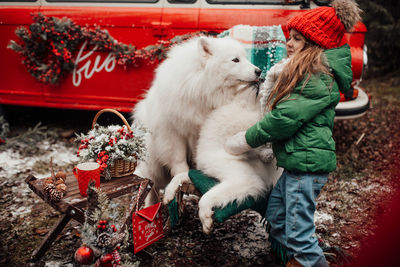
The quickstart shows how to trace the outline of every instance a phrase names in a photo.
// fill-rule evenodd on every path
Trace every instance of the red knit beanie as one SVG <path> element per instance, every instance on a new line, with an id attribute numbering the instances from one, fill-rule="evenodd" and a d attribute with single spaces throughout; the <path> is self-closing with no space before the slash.
<path id="1" fill-rule="evenodd" d="M 345 32 L 351 30 L 355 24 L 360 20 L 360 10 L 355 2 L 351 0 L 336 0 L 332 2 L 331 7 L 321 7 L 304 12 L 290 19 L 287 26 L 289 30 L 293 28 L 302 34 L 308 39 L 316 43 L 326 49 L 334 48 L 339 46 Z"/>

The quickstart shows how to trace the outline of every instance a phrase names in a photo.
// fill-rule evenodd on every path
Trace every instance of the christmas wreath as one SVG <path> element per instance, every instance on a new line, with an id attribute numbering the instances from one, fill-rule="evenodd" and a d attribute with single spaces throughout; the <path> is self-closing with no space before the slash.
<path id="1" fill-rule="evenodd" d="M 164 41 L 160 40 L 156 44 L 147 46 L 141 49 L 137 49 L 131 44 L 127 45 L 114 39 L 107 31 L 98 27 L 83 27 L 75 23 L 71 20 L 65 17 L 61 19 L 54 17 L 48 17 L 40 13 L 33 15 L 33 23 L 29 26 L 29 30 L 24 27 L 18 27 L 15 34 L 19 37 L 18 41 L 11 40 L 7 47 L 17 52 L 20 55 L 22 63 L 26 66 L 31 75 L 41 82 L 53 84 L 57 84 L 62 76 L 73 71 L 75 64 L 73 54 L 77 49 L 79 44 L 88 41 L 89 46 L 97 46 L 99 51 L 111 52 L 115 57 L 118 64 L 123 65 L 139 66 L 143 60 L 153 63 L 164 58 L 169 48 L 175 44 L 202 33 L 198 32 L 177 36 L 170 40 Z"/>

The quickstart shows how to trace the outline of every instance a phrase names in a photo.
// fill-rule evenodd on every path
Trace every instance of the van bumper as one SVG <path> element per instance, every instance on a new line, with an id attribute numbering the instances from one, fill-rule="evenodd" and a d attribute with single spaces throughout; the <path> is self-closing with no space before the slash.
<path id="1" fill-rule="evenodd" d="M 353 119 L 358 118 L 363 116 L 369 108 L 370 104 L 370 99 L 369 97 L 361 87 L 357 86 L 353 87 L 358 90 L 358 96 L 354 100 L 339 102 L 340 103 L 336 106 L 335 113 L 336 111 L 335 119 L 338 120 L 349 119 Z"/>

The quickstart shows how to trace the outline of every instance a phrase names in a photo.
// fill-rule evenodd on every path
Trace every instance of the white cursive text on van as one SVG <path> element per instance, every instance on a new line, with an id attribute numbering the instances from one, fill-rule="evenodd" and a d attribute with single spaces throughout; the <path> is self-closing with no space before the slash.
<path id="1" fill-rule="evenodd" d="M 72 81 L 74 86 L 77 87 L 81 84 L 82 78 L 82 72 L 86 79 L 90 79 L 95 72 L 99 72 L 103 70 L 110 72 L 114 70 L 116 63 L 115 56 L 110 53 L 108 55 L 100 66 L 101 56 L 99 55 L 96 56 L 93 67 L 91 68 L 92 61 L 90 59 L 81 67 L 78 69 L 78 64 L 84 61 L 94 53 L 98 47 L 97 45 L 90 51 L 86 54 L 82 56 L 83 52 L 87 44 L 86 40 L 81 47 L 76 58 L 75 62 L 75 66 L 73 72 Z"/>

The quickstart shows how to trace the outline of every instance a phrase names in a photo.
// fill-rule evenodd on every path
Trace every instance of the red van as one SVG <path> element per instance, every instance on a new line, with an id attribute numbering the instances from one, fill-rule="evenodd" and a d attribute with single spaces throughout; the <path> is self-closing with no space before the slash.
<path id="1" fill-rule="evenodd" d="M 289 0 L 24 0 L 0 0 L 0 104 L 95 110 L 106 108 L 112 108 L 125 112 L 130 111 L 143 93 L 150 86 L 157 64 L 142 64 L 138 67 L 125 68 L 115 63 L 115 59 L 108 53 L 88 49 L 83 42 L 74 54 L 76 64 L 73 72 L 65 77 L 56 85 L 40 82 L 30 75 L 16 52 L 6 47 L 11 40 L 18 40 L 14 30 L 21 26 L 28 28 L 32 22 L 32 14 L 41 13 L 48 17 L 67 18 L 81 26 L 97 26 L 108 31 L 118 41 L 140 48 L 156 43 L 161 40 L 169 40 L 175 36 L 200 31 L 214 32 L 218 33 L 239 24 L 259 26 L 280 25 L 285 29 L 285 24 L 289 18 L 309 9 L 328 4 L 331 1 Z M 364 42 L 366 27 L 360 21 L 351 33 L 345 35 L 343 41 L 351 46 L 354 81 L 357 98 L 350 100 L 343 98 L 337 108 L 337 118 L 350 118 L 362 116 L 369 107 L 369 99 L 363 90 L 356 85 L 361 78 L 366 57 Z"/>

